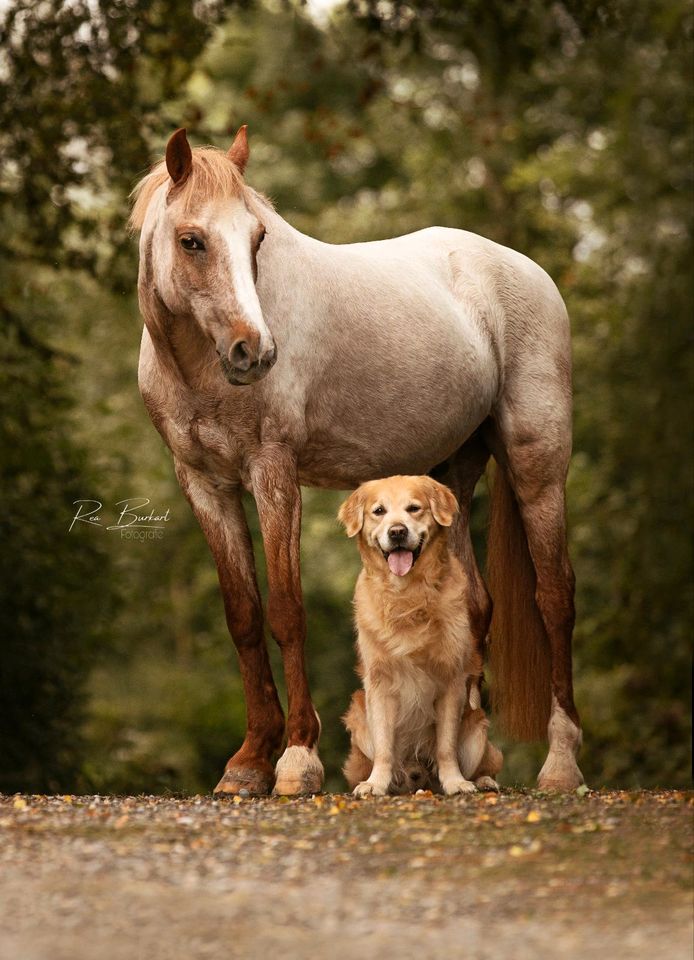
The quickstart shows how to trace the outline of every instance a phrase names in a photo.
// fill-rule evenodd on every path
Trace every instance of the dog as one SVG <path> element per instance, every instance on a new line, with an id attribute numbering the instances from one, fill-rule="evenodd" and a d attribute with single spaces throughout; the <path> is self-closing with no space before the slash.
<path id="1" fill-rule="evenodd" d="M 502 753 L 487 740 L 488 721 L 481 706 L 480 691 L 483 662 L 470 633 L 468 614 L 468 582 L 461 564 L 448 546 L 448 532 L 460 508 L 451 490 L 427 476 L 396 476 L 364 483 L 343 503 L 337 516 L 349 537 L 357 536 L 363 567 L 356 585 L 354 601 L 357 632 L 358 671 L 365 689 L 356 691 L 343 719 L 351 737 L 351 751 L 342 771 L 356 797 L 379 796 L 429 788 L 451 795 L 499 789 L 495 779 L 502 766 Z"/>

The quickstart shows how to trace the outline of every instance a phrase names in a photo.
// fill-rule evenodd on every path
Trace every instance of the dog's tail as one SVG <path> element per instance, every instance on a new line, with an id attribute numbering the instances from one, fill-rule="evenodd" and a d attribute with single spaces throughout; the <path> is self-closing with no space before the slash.
<path id="1" fill-rule="evenodd" d="M 549 642 L 535 598 L 536 578 L 517 501 L 503 469 L 497 464 L 492 487 L 487 555 L 487 580 L 494 605 L 490 633 L 490 654 L 492 706 L 500 720 L 502 729 L 512 738 L 520 740 L 545 739 L 551 704 L 551 670 Z"/>

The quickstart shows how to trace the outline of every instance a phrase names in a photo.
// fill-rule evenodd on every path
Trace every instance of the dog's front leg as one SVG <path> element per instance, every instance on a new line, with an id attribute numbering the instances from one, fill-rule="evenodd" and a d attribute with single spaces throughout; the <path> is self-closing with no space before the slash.
<path id="1" fill-rule="evenodd" d="M 436 702 L 436 746 L 438 774 L 443 792 L 447 795 L 451 795 L 475 792 L 475 784 L 464 777 L 461 771 L 458 758 L 458 739 L 466 691 L 465 676 L 461 682 L 457 681 L 449 685 Z"/>
<path id="2" fill-rule="evenodd" d="M 380 683 L 373 686 L 368 685 L 366 691 L 366 711 L 368 728 L 373 748 L 373 769 L 367 780 L 357 784 L 353 792 L 356 797 L 385 796 L 391 784 L 393 776 L 396 712 L 397 707 L 395 699 Z"/>

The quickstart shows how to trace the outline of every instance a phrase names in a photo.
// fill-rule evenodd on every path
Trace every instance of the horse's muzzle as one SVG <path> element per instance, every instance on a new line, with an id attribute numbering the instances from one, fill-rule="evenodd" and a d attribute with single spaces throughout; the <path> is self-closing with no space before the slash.
<path id="1" fill-rule="evenodd" d="M 270 349 L 265 351 L 258 359 L 252 359 L 238 348 L 229 352 L 235 362 L 223 355 L 220 355 L 220 363 L 224 374 L 229 383 L 236 386 L 247 386 L 257 382 L 265 377 L 277 360 L 277 352 L 274 344 Z"/>

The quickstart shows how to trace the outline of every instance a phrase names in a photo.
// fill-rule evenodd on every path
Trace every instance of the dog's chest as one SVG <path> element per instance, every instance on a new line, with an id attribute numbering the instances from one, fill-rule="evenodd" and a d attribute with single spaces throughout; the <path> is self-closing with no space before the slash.
<path id="1" fill-rule="evenodd" d="M 393 664 L 391 680 L 391 689 L 395 695 L 397 706 L 398 726 L 408 725 L 420 728 L 424 725 L 434 722 L 436 701 L 447 685 L 443 679 L 431 670 L 429 663 L 422 663 L 413 657 L 405 657 Z"/>
<path id="2" fill-rule="evenodd" d="M 409 612 L 406 623 L 401 622 L 394 628 L 382 632 L 383 654 L 390 659 L 394 669 L 406 671 L 416 670 L 425 675 L 430 674 L 433 682 L 438 678 L 449 680 L 452 675 L 463 670 L 470 643 L 469 626 L 465 609 L 453 611 L 446 617 L 440 617 L 424 607 Z"/>

